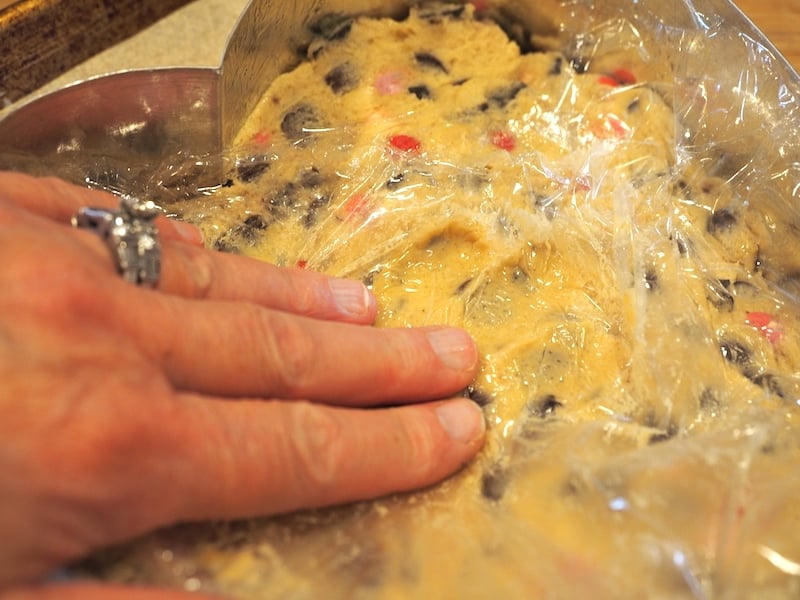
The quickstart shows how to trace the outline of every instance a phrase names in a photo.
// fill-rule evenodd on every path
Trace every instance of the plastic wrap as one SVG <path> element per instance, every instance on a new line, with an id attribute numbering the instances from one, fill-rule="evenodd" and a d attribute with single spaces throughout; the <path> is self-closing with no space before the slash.
<path id="1" fill-rule="evenodd" d="M 381 26 L 328 17 L 316 21 L 318 35 L 307 48 L 311 62 L 276 80 L 223 159 L 228 179 L 213 189 L 196 188 L 193 175 L 221 157 L 169 158 L 144 190 L 182 190 L 166 210 L 203 228 L 210 246 L 293 266 L 364 279 L 379 298 L 379 327 L 447 323 L 467 328 L 478 339 L 482 372 L 466 393 L 484 407 L 489 429 L 486 447 L 471 465 L 434 489 L 340 508 L 239 523 L 202 524 L 164 531 L 92 561 L 90 570 L 110 579 L 164 583 L 247 598 L 533 598 L 785 598 L 800 595 L 800 424 L 800 286 L 800 162 L 798 85 L 787 65 L 742 21 L 726 2 L 702 6 L 676 1 L 672 16 L 638 1 L 597 7 L 580 1 L 565 4 L 560 35 L 529 36 L 518 5 L 421 8 L 428 18 Z M 381 52 L 365 52 L 358 38 L 380 40 Z M 473 10 L 484 24 L 473 30 Z"/>

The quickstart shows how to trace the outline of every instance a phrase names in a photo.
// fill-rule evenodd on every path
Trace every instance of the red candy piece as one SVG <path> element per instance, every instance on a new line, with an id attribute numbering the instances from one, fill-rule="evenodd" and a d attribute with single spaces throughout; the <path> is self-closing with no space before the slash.
<path id="1" fill-rule="evenodd" d="M 783 338 L 783 328 L 774 315 L 762 312 L 749 312 L 746 316 L 746 323 L 751 326 L 759 330 L 765 338 L 769 340 L 772 344 L 778 343 Z"/>
<path id="2" fill-rule="evenodd" d="M 611 76 L 607 75 L 602 75 L 598 77 L 598 83 L 612 87 L 616 87 L 620 85 L 616 79 Z"/>
<path id="3" fill-rule="evenodd" d="M 617 87 L 623 85 L 632 85 L 637 83 L 637 77 L 630 71 L 620 67 L 611 73 L 605 74 L 598 77 L 598 83 L 613 87 Z"/>
<path id="4" fill-rule="evenodd" d="M 591 176 L 587 175 L 580 175 L 575 178 L 575 185 L 576 189 L 585 192 L 591 191 L 593 186 L 593 182 Z"/>
<path id="5" fill-rule="evenodd" d="M 612 77 L 621 85 L 632 85 L 637 83 L 637 79 L 635 75 L 630 71 L 623 68 L 619 68 L 612 73 Z"/>
<path id="6" fill-rule="evenodd" d="M 600 139 L 607 139 L 616 138 L 620 139 L 625 138 L 630 134 L 630 129 L 628 125 L 618 117 L 612 114 L 607 114 L 600 117 L 591 123 L 589 127 L 590 132 L 596 137 Z"/>
<path id="7" fill-rule="evenodd" d="M 358 218 L 362 218 L 369 213 L 369 198 L 366 194 L 360 193 L 356 193 L 347 200 L 343 206 L 344 218 L 349 221 Z"/>
<path id="8" fill-rule="evenodd" d="M 259 145 L 266 145 L 270 143 L 272 138 L 271 133 L 264 131 L 255 133 L 252 137 L 253 142 Z"/>
<path id="9" fill-rule="evenodd" d="M 418 154 L 421 147 L 421 142 L 415 138 L 408 135 L 399 134 L 393 136 L 389 139 L 389 143 L 392 148 L 400 151 L 406 153 Z"/>
<path id="10" fill-rule="evenodd" d="M 511 152 L 516 148 L 516 138 L 510 133 L 503 131 L 492 131 L 490 134 L 490 142 L 497 148 Z"/>

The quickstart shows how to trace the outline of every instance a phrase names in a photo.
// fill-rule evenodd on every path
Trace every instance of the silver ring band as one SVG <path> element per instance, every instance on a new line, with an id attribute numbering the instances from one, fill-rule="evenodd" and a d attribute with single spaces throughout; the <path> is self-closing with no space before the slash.
<path id="1" fill-rule="evenodd" d="M 106 242 L 121 276 L 126 280 L 140 286 L 153 287 L 158 283 L 161 269 L 161 247 L 157 229 L 154 223 L 155 219 L 161 212 L 157 205 L 151 201 L 142 201 L 130 196 L 120 196 L 120 210 L 87 207 L 80 209 L 71 221 L 74 227 L 87 229 L 95 233 Z"/>

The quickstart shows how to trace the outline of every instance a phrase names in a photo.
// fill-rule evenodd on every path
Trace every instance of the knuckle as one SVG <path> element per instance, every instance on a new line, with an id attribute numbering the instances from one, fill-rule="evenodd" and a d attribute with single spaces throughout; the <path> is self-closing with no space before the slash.
<path id="1" fill-rule="evenodd" d="M 424 381 L 424 376 L 430 363 L 426 360 L 427 354 L 418 342 L 418 332 L 405 329 L 397 329 L 380 332 L 386 337 L 383 345 L 386 350 L 386 355 L 392 358 L 381 363 L 381 377 L 385 390 L 406 390 L 414 386 L 416 382 Z"/>
<path id="2" fill-rule="evenodd" d="M 291 446 L 290 452 L 293 464 L 293 469 L 301 486 L 308 490 L 324 491 L 336 486 L 348 469 L 348 455 L 341 422 L 332 411 L 305 403 L 294 404 L 290 422 L 288 439 Z"/>
<path id="3" fill-rule="evenodd" d="M 197 299 L 208 299 L 212 294 L 216 278 L 215 271 L 215 256 L 210 252 L 204 249 L 191 247 L 184 244 L 173 244 L 172 247 L 183 255 L 183 269 L 188 289 L 186 293 L 191 297 Z"/>
<path id="4" fill-rule="evenodd" d="M 255 342 L 263 348 L 266 355 L 261 363 L 267 366 L 264 370 L 268 377 L 266 384 L 271 393 L 291 397 L 295 397 L 307 389 L 307 385 L 313 374 L 316 361 L 316 345 L 309 331 L 296 319 L 282 313 L 268 312 L 260 312 L 262 321 L 261 331 L 267 334 Z"/>
<path id="5" fill-rule="evenodd" d="M 41 271 L 38 277 L 21 278 L 17 283 L 26 288 L 27 294 L 25 294 L 28 310 L 36 312 L 42 317 L 55 319 L 62 322 L 65 314 L 83 318 L 88 317 L 95 319 L 102 318 L 111 302 L 108 290 L 103 286 L 97 285 L 95 280 L 77 273 L 52 273 L 48 276 L 42 276 Z M 57 293 L 52 292 L 57 289 Z"/>
<path id="6" fill-rule="evenodd" d="M 440 458 L 446 455 L 447 446 L 443 437 L 437 434 L 438 430 L 430 425 L 429 421 L 422 419 L 403 419 L 402 424 L 402 441 L 405 459 L 405 473 L 414 480 L 426 482 L 430 479 L 432 473 L 438 472 Z"/>
<path id="7" fill-rule="evenodd" d="M 310 278 L 304 277 L 300 277 L 288 271 L 284 271 L 288 293 L 287 300 L 291 302 L 292 309 L 296 314 L 303 315 L 311 315 L 317 313 L 322 303 L 322 299 L 319 294 L 315 283 Z"/>

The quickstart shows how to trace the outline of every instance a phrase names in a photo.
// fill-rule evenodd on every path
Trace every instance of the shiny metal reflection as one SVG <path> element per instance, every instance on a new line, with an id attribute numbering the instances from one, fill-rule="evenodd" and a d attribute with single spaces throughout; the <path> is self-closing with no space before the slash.
<path id="1" fill-rule="evenodd" d="M 26 104 L 0 121 L 0 168 L 56 174 L 71 180 L 85 181 L 85 167 L 114 165 L 138 176 L 154 171 L 167 155 L 218 156 L 227 147 L 244 119 L 274 77 L 298 63 L 310 39 L 309 26 L 327 13 L 399 15 L 409 4 L 403 0 L 252 0 L 243 12 L 229 39 L 219 68 L 173 68 L 115 73 L 80 83 Z M 788 187 L 798 189 L 793 165 L 798 164 L 797 119 L 787 124 L 786 115 L 800 114 L 800 77 L 743 14 L 729 0 L 699 0 L 667 3 L 657 0 L 612 0 L 599 6 L 588 0 L 497 0 L 491 3 L 502 18 L 525 28 L 556 34 L 559 25 L 567 31 L 584 31 L 609 16 L 629 13 L 634 20 L 648 14 L 652 26 L 642 34 L 656 37 L 664 48 L 663 68 L 653 74 L 671 84 L 679 73 L 673 101 L 685 131 L 685 150 L 692 151 L 729 142 L 737 153 L 769 152 L 771 161 L 785 161 Z M 592 50 L 592 35 L 582 35 L 574 51 Z M 698 117 L 697 102 L 711 100 L 721 107 L 715 116 L 704 104 Z M 221 171 L 210 166 L 202 174 L 210 186 Z M 757 81 L 741 81 L 743 68 Z M 702 94 L 713 85 L 713 98 Z M 764 57 L 762 64 L 753 64 L 754 57 Z M 732 108 L 742 114 L 728 118 Z"/>

